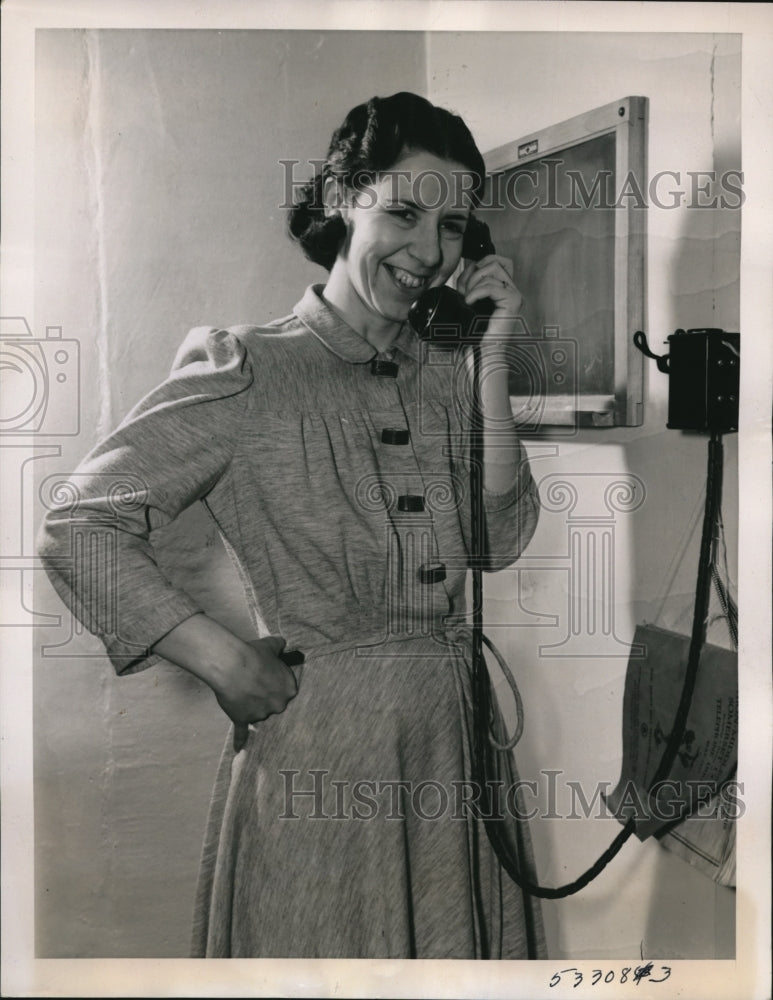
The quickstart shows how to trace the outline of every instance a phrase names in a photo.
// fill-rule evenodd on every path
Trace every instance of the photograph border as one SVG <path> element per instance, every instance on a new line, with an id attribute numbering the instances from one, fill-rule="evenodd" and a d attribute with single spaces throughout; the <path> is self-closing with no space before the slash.
<path id="1" fill-rule="evenodd" d="M 742 235 L 741 328 L 744 336 L 739 447 L 740 496 L 745 498 L 739 525 L 739 604 L 743 621 L 755 622 L 754 628 L 741 628 L 740 663 L 742 716 L 738 757 L 749 806 L 738 831 L 737 949 L 735 961 L 675 961 L 668 983 L 630 986 L 637 996 L 745 1000 L 769 997 L 770 959 L 771 568 L 770 563 L 771 488 L 770 473 L 771 353 L 770 319 L 773 314 L 773 196 L 770 185 L 773 19 L 770 4 L 503 2 L 305 2 L 289 4 L 236 0 L 207 6 L 176 0 L 89 0 L 64 6 L 30 0 L 9 0 L 2 7 L 2 195 L 3 245 L 0 293 L 4 315 L 33 316 L 34 36 L 38 28 L 277 28 L 353 30 L 366 21 L 368 30 L 454 31 L 723 32 L 742 34 L 744 211 Z M 568 979 L 551 989 L 550 977 L 569 962 L 436 962 L 304 960 L 62 960 L 34 958 L 32 823 L 32 631 L 16 627 L 3 634 L 0 685 L 2 704 L 2 994 L 12 996 L 193 996 L 488 997 L 529 998 L 594 995 L 589 985 L 575 991 Z M 18 485 L 3 478 L 3 500 L 18 493 Z M 590 971 L 599 961 L 574 961 L 573 967 Z"/>

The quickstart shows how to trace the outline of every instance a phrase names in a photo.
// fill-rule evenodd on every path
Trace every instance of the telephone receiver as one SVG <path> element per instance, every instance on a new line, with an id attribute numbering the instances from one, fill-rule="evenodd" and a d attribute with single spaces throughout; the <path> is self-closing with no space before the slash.
<path id="1" fill-rule="evenodd" d="M 486 325 L 474 322 L 479 318 L 487 318 L 493 313 L 494 305 L 491 299 L 481 300 L 469 306 L 459 292 L 445 284 L 423 292 L 409 310 L 408 321 L 414 331 L 420 339 L 453 346 L 463 343 L 471 343 L 480 339 Z M 464 234 L 462 253 L 464 259 L 475 261 L 495 252 L 487 224 L 471 216 Z"/>

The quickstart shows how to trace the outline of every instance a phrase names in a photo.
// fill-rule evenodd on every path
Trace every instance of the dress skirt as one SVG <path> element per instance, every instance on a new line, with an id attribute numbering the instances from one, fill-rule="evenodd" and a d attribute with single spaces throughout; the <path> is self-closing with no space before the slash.
<path id="1" fill-rule="evenodd" d="M 60 597 L 101 638 L 118 673 L 130 674 L 156 663 L 155 643 L 187 618 L 205 609 L 167 577 L 156 559 L 152 535 L 197 501 L 204 502 L 237 567 L 257 634 L 275 634 L 305 654 L 297 695 L 282 713 L 257 724 L 237 756 L 227 744 L 219 767 L 204 848 L 195 920 L 194 953 L 212 957 L 540 958 L 545 950 L 538 904 L 503 875 L 475 809 L 470 767 L 471 721 L 469 641 L 445 634 L 447 623 L 464 621 L 472 539 L 469 481 L 468 359 L 466 353 L 420 342 L 406 324 L 393 343 L 389 366 L 373 365 L 377 351 L 328 306 L 320 286 L 311 286 L 290 316 L 262 327 L 196 328 L 183 342 L 170 372 L 87 457 L 44 521 L 39 551 Z M 523 445 L 513 442 L 514 481 L 502 494 L 483 490 L 487 571 L 513 566 L 535 531 L 540 500 Z M 73 511 L 102 556 L 89 572 L 72 572 Z M 525 823 L 513 820 L 510 838 L 528 875 L 532 859 Z M 505 782 L 515 779 L 509 755 L 497 755 Z"/>
<path id="2" fill-rule="evenodd" d="M 246 747 L 234 755 L 230 735 L 218 769 L 201 865 L 194 924 L 193 954 L 200 957 L 503 959 L 539 958 L 546 956 L 539 901 L 523 894 L 502 870 L 488 842 L 470 782 L 471 713 L 469 644 L 465 641 L 441 644 L 429 636 L 354 646 L 331 646 L 313 654 L 295 671 L 300 689 L 283 713 L 252 726 Z M 533 859 L 526 822 L 510 820 L 522 870 L 533 875 Z M 501 778 L 511 785 L 517 779 L 508 754 L 501 754 Z"/>

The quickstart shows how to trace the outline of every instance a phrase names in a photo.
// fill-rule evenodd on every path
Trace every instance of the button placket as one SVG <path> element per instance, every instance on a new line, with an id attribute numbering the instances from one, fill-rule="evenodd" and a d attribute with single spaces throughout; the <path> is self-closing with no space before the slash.
<path id="1" fill-rule="evenodd" d="M 382 356 L 378 356 L 371 361 L 371 374 L 376 377 L 391 378 L 396 379 L 399 373 L 399 365 L 394 360 L 394 349 L 384 351 Z"/>
<path id="2" fill-rule="evenodd" d="M 388 445 L 396 445 L 403 446 L 409 444 L 410 438 L 410 430 L 402 428 L 384 428 L 381 432 L 381 442 Z"/>
<path id="3" fill-rule="evenodd" d="M 443 594 L 423 585 L 421 569 L 432 562 L 435 545 L 431 521 L 424 515 L 408 515 L 392 519 L 389 547 L 390 551 L 389 562 L 390 592 L 388 596 L 388 631 L 392 634 L 411 634 L 419 632 L 429 634 L 434 630 L 436 619 L 448 611 L 448 603 Z"/>
<path id="4" fill-rule="evenodd" d="M 371 375 L 378 377 L 384 377 L 396 379 L 399 372 L 399 365 L 392 360 L 386 359 L 374 358 L 371 363 Z"/>
<path id="5" fill-rule="evenodd" d="M 433 585 L 444 581 L 447 575 L 445 564 L 439 561 L 430 561 L 421 565 L 417 572 L 419 582 L 426 585 Z"/>
<path id="6" fill-rule="evenodd" d="M 424 511 L 425 507 L 424 495 L 410 494 L 399 495 L 397 502 L 397 507 L 398 511 L 403 512 L 415 513 Z"/>
<path id="7" fill-rule="evenodd" d="M 390 548 L 390 559 L 399 559 L 400 567 L 396 574 L 394 565 L 391 572 L 392 579 L 399 582 L 400 593 L 393 606 L 399 609 L 400 625 L 406 626 L 406 608 L 411 607 L 420 620 L 429 620 L 450 608 L 450 596 L 445 587 L 437 592 L 433 587 L 446 581 L 447 571 L 439 556 L 432 513 L 427 507 L 424 490 L 424 475 L 409 429 L 401 435 L 393 428 L 382 430 L 382 441 L 389 444 L 397 440 L 410 447 L 413 472 L 394 475 L 385 484 L 398 495 L 390 516 L 394 536 Z M 407 424 L 410 429 L 409 408 L 404 401 L 401 383 L 395 382 L 395 387 Z M 421 494 L 415 489 L 420 482 L 422 487 Z M 442 600 L 443 608 L 437 606 L 438 598 Z"/>

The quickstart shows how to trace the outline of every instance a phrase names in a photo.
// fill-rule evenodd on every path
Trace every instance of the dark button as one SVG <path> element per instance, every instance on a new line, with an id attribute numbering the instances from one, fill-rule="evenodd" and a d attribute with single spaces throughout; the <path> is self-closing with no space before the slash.
<path id="1" fill-rule="evenodd" d="M 371 375 L 382 377 L 396 378 L 399 371 L 399 365 L 394 362 L 382 359 L 374 359 L 371 363 Z"/>
<path id="2" fill-rule="evenodd" d="M 410 437 L 409 429 L 403 429 L 387 428 L 382 430 L 381 435 L 381 439 L 382 443 L 394 445 L 405 445 L 409 443 Z"/>
<path id="3" fill-rule="evenodd" d="M 398 501 L 397 506 L 399 511 L 412 512 L 424 511 L 424 497 L 419 495 L 403 495 L 398 497 Z"/>
<path id="4" fill-rule="evenodd" d="M 441 582 L 446 579 L 446 568 L 444 564 L 438 562 L 425 564 L 420 567 L 418 571 L 418 577 L 420 582 L 424 584 L 433 584 Z"/>
<path id="5" fill-rule="evenodd" d="M 305 662 L 305 655 L 299 650 L 292 650 L 288 651 L 283 651 L 278 654 L 278 658 L 282 660 L 288 667 L 299 666 Z"/>

